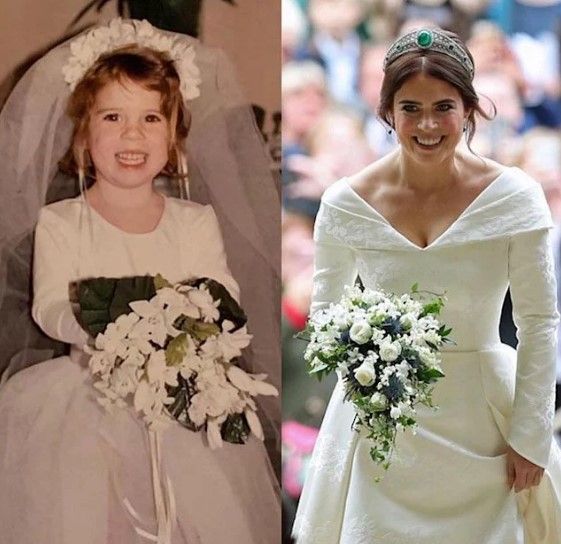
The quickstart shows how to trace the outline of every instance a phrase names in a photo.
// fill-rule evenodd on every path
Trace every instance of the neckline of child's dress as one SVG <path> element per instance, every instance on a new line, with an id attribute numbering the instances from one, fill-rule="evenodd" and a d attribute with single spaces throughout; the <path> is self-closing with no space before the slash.
<path id="1" fill-rule="evenodd" d="M 358 194 L 350 184 L 347 176 L 341 180 L 353 196 L 366 207 L 384 223 L 392 232 L 403 240 L 411 247 L 419 251 L 426 251 L 432 248 L 436 245 L 453 230 L 474 207 L 478 204 L 480 200 L 498 184 L 503 178 L 506 173 L 511 172 L 514 167 L 506 167 L 479 193 L 448 226 L 445 230 L 425 246 L 421 246 L 411 240 L 397 229 L 394 226 L 390 221 L 371 204 Z"/>
<path id="2" fill-rule="evenodd" d="M 95 216 L 99 221 L 124 236 L 135 237 L 149 236 L 158 232 L 162 227 L 169 212 L 169 204 L 166 196 L 162 195 L 164 204 L 162 212 L 158 222 L 152 230 L 141 233 L 135 233 L 126 231 L 118 227 L 109 221 L 83 199 L 79 195 L 77 198 L 89 211 L 91 215 Z"/>

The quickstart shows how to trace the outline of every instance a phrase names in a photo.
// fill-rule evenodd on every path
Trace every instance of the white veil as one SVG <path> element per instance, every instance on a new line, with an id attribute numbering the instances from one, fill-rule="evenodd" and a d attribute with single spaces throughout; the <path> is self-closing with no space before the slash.
<path id="1" fill-rule="evenodd" d="M 280 198 L 261 136 L 256 126 L 250 106 L 244 99 L 230 63 L 220 50 L 207 47 L 191 37 L 160 31 L 193 45 L 201 75 L 200 96 L 186 104 L 192 115 L 192 125 L 185 145 L 188 159 L 191 200 L 212 204 L 221 224 L 230 268 L 241 289 L 241 303 L 248 316 L 248 327 L 254 338 L 246 357 L 246 366 L 253 372 L 267 372 L 269 381 L 280 389 L 281 373 L 279 329 L 280 271 Z M 22 368 L 65 352 L 65 346 L 46 337 L 32 321 L 30 313 L 33 233 L 39 210 L 44 204 L 78 195 L 78 181 L 58 172 L 58 162 L 69 147 L 73 124 L 64 112 L 70 92 L 61 70 L 69 57 L 72 38 L 53 49 L 32 66 L 15 87 L 0 114 L 0 372 L 8 376 Z M 270 452 L 279 452 L 280 400 L 268 396 L 261 404 L 261 413 Z"/>

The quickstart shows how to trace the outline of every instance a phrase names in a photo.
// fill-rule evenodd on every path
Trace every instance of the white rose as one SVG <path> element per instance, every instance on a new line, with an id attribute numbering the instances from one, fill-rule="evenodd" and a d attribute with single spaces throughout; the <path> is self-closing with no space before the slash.
<path id="1" fill-rule="evenodd" d="M 430 367 L 434 367 L 437 363 L 437 357 L 431 352 L 426 348 L 422 349 L 418 349 L 420 350 L 418 351 L 421 362 Z"/>
<path id="2" fill-rule="evenodd" d="M 390 417 L 393 419 L 397 419 L 402 415 L 402 411 L 400 407 L 393 406 L 390 411 Z"/>
<path id="3" fill-rule="evenodd" d="M 361 321 L 352 325 L 349 332 L 350 338 L 355 342 L 359 344 L 363 344 L 367 342 L 371 339 L 372 335 L 372 329 L 370 325 L 365 321 Z"/>
<path id="4" fill-rule="evenodd" d="M 387 407 L 388 403 L 386 396 L 381 393 L 377 392 L 372 395 L 371 399 L 371 404 L 374 410 L 377 411 L 381 411 L 385 409 Z"/>
<path id="5" fill-rule="evenodd" d="M 430 330 L 424 333 L 424 339 L 425 341 L 433 344 L 436 345 L 440 344 L 441 340 L 441 339 L 440 335 L 434 330 Z"/>
<path id="6" fill-rule="evenodd" d="M 416 324 L 417 320 L 415 316 L 411 313 L 407 313 L 400 317 L 400 322 L 404 328 L 408 330 L 412 328 Z"/>
<path id="7" fill-rule="evenodd" d="M 392 342 L 387 342 L 383 343 L 380 347 L 380 356 L 383 361 L 389 362 L 393 362 L 398 358 L 401 353 L 401 345 L 396 341 Z"/>
<path id="8" fill-rule="evenodd" d="M 369 386 L 373 384 L 376 378 L 376 374 L 372 363 L 367 362 L 363 362 L 358 368 L 354 370 L 355 377 L 359 383 L 363 386 Z"/>

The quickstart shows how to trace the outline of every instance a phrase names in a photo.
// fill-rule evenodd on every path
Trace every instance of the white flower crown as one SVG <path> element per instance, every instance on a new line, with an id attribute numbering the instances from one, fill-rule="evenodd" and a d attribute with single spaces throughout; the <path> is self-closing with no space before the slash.
<path id="1" fill-rule="evenodd" d="M 195 54 L 193 46 L 175 38 L 160 33 L 147 21 L 124 21 L 120 18 L 115 18 L 106 26 L 96 28 L 74 40 L 70 45 L 71 55 L 62 70 L 65 79 L 72 91 L 88 70 L 98 59 L 102 55 L 125 45 L 136 44 L 161 52 L 166 52 L 174 63 L 180 79 L 180 90 L 184 100 L 191 100 L 201 95 L 199 87 L 201 82 L 200 72 L 195 62 Z"/>

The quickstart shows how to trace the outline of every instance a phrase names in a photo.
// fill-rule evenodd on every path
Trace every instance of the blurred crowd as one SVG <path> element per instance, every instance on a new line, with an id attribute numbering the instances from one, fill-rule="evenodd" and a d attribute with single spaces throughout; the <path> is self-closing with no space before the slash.
<path id="1" fill-rule="evenodd" d="M 417 28 L 436 26 L 456 32 L 465 40 L 474 57 L 476 69 L 474 84 L 485 110 L 497 113 L 491 122 L 479 119 L 472 147 L 475 152 L 511 166 L 518 166 L 542 183 L 556 223 L 561 223 L 561 0 L 282 0 L 282 93 L 283 269 L 283 334 L 284 490 L 293 500 L 298 498 L 308 458 L 332 388 L 333 382 L 320 383 L 307 376 L 302 354 L 306 344 L 293 336 L 305 326 L 311 296 L 313 259 L 313 225 L 322 193 L 334 181 L 357 171 L 396 147 L 395 137 L 376 115 L 383 76 L 382 65 L 386 48 L 395 38 Z M 554 238 L 554 249 L 558 256 L 561 237 L 558 231 Z"/>

